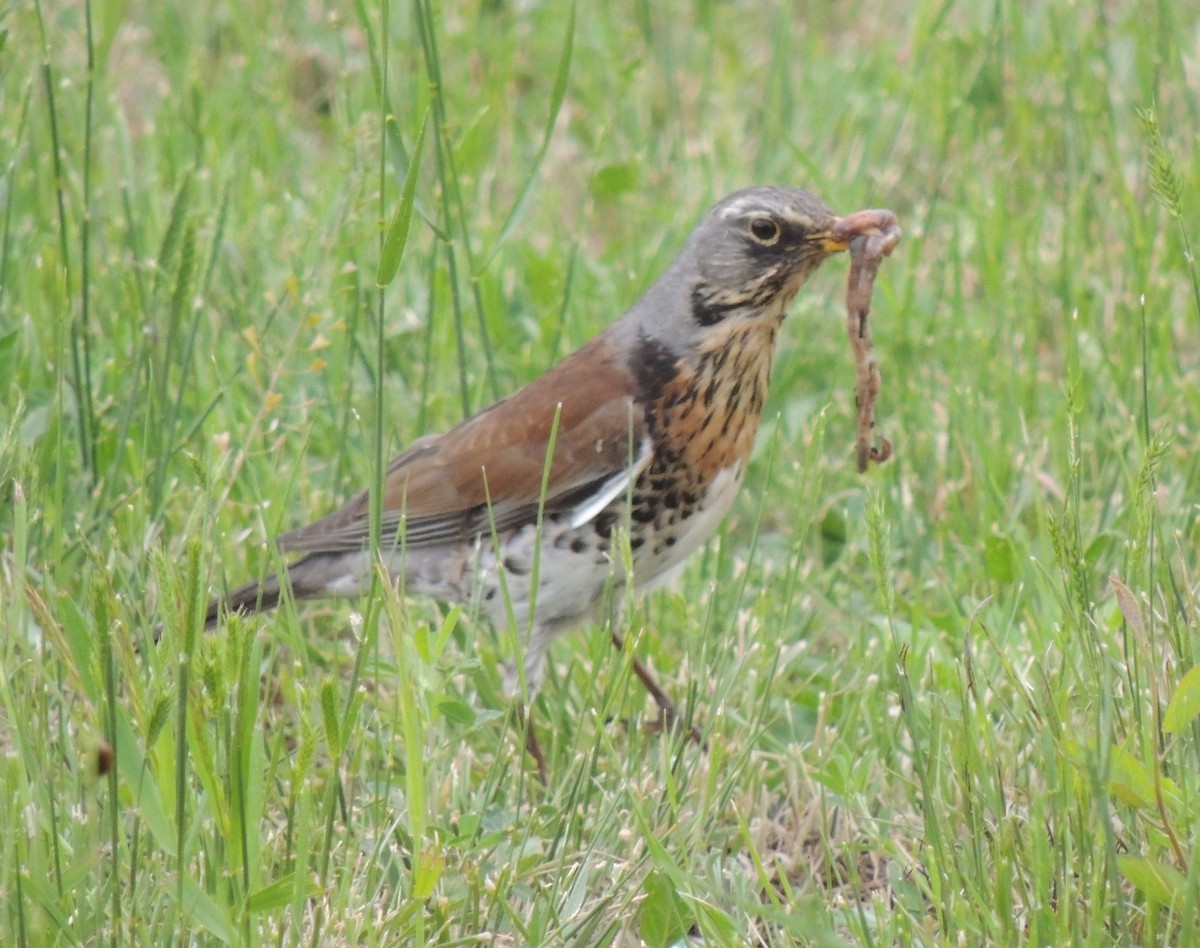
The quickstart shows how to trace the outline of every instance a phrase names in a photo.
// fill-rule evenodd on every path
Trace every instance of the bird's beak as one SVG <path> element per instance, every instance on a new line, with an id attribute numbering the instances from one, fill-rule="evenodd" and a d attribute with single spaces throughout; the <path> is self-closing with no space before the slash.
<path id="1" fill-rule="evenodd" d="M 855 238 L 873 233 L 883 233 L 894 237 L 885 253 L 889 252 L 900 234 L 898 223 L 894 214 L 886 210 L 869 209 L 856 212 L 841 218 L 835 218 L 829 228 L 818 238 L 824 253 L 831 254 L 846 250 Z"/>
<path id="2" fill-rule="evenodd" d="M 832 254 L 841 252 L 846 250 L 849 245 L 849 241 L 840 237 L 834 236 L 832 229 L 819 236 L 819 240 L 822 251 L 827 254 Z M 834 224 L 840 223 L 840 218 Z"/>

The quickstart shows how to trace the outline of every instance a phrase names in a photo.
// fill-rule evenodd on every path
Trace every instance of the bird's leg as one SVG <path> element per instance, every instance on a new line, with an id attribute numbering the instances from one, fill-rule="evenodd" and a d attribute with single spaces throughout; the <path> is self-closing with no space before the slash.
<path id="1" fill-rule="evenodd" d="M 537 738 L 536 731 L 529 714 L 523 701 L 518 700 L 516 706 L 516 722 L 519 729 L 523 731 L 525 738 L 525 748 L 536 764 L 539 780 L 544 787 L 548 781 L 548 774 L 546 760 Z"/>
<path id="2" fill-rule="evenodd" d="M 653 734 L 665 730 L 674 730 L 678 722 L 678 715 L 674 702 L 657 683 L 652 674 L 636 656 L 631 656 L 632 667 L 634 672 L 655 701 L 659 710 L 658 720 L 647 729 Z M 703 748 L 708 748 L 699 727 L 693 724 L 690 728 L 689 736 L 692 741 Z M 614 646 L 619 652 L 625 650 L 625 641 L 618 631 L 612 630 L 611 637 Z"/>

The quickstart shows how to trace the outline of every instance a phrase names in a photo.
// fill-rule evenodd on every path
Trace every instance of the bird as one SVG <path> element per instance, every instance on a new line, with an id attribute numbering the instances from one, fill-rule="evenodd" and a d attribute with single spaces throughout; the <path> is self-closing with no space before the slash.
<path id="1" fill-rule="evenodd" d="M 269 610 L 286 598 L 357 597 L 370 588 L 375 556 L 404 591 L 471 608 L 496 627 L 514 623 L 523 643 L 524 692 L 516 698 L 528 750 L 544 782 L 547 764 L 525 712 L 544 679 L 547 648 L 558 635 L 597 616 L 608 591 L 628 585 L 642 591 L 667 582 L 716 530 L 743 483 L 766 400 L 777 338 L 791 300 L 824 260 L 878 227 L 881 212 L 865 211 L 838 218 L 814 193 L 792 186 L 755 186 L 731 193 L 704 213 L 669 266 L 628 310 L 575 352 L 523 387 L 443 433 L 421 436 L 388 463 L 382 484 L 380 541 L 375 555 L 370 544 L 370 491 L 365 489 L 337 511 L 277 538 L 281 554 L 298 556 L 281 575 L 268 575 L 212 599 L 204 621 L 210 629 L 227 614 Z M 654 698 L 667 725 L 675 720 L 674 704 L 636 657 L 632 667 Z M 628 556 L 617 556 L 617 542 L 628 542 Z M 613 645 L 625 645 L 614 626 Z"/>

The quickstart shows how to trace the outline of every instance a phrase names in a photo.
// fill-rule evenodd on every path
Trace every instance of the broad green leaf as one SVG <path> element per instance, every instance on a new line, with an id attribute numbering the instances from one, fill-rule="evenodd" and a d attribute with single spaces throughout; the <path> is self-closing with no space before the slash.
<path id="1" fill-rule="evenodd" d="M 115 709 L 117 767 L 121 780 L 130 791 L 139 817 L 149 829 L 158 847 L 169 856 L 174 857 L 177 852 L 175 831 L 165 812 L 158 784 L 146 758 L 142 754 L 141 743 L 131 723 L 126 709 L 119 706 Z"/>
<path id="2" fill-rule="evenodd" d="M 687 905 L 679 896 L 672 881 L 664 873 L 654 870 L 649 873 L 644 883 L 645 898 L 640 908 L 639 919 L 639 935 L 649 948 L 666 948 L 685 936 L 690 926 L 686 920 L 688 912 Z"/>
<path id="3" fill-rule="evenodd" d="M 235 944 L 239 942 L 238 932 L 229 912 L 217 903 L 192 877 L 188 876 L 183 879 L 183 894 L 184 904 L 182 908 L 188 922 L 195 922 L 226 944 Z M 170 891 L 174 894 L 173 886 Z"/>
<path id="4" fill-rule="evenodd" d="M 447 698 L 440 698 L 436 704 L 437 710 L 448 720 L 457 725 L 466 727 L 475 724 L 477 718 L 475 710 L 469 705 L 464 702 Z"/>
<path id="5" fill-rule="evenodd" d="M 1171 811 L 1178 811 L 1183 803 L 1177 783 L 1160 773 L 1157 774 L 1123 748 L 1117 748 L 1112 755 L 1110 788 L 1113 795 L 1132 806 L 1144 809 L 1156 808 L 1159 794 Z"/>
<path id="6" fill-rule="evenodd" d="M 1154 789 L 1153 778 L 1140 761 L 1133 757 L 1123 750 L 1118 750 L 1113 753 L 1110 789 L 1113 795 L 1128 805 L 1141 809 L 1149 808 L 1154 798 Z"/>
<path id="7" fill-rule="evenodd" d="M 315 897 L 320 890 L 311 879 L 306 883 L 303 879 L 297 880 L 294 873 L 288 873 L 265 886 L 251 893 L 246 901 L 245 910 L 249 913 L 266 912 L 286 907 L 294 895 L 298 880 L 302 891 L 306 892 L 308 897 Z"/>
<path id="8" fill-rule="evenodd" d="M 631 162 L 622 162 L 607 165 L 599 169 L 592 178 L 590 189 L 594 197 L 603 202 L 611 202 L 637 188 L 639 176 L 637 165 Z"/>
<path id="9" fill-rule="evenodd" d="M 1186 877 L 1176 868 L 1142 857 L 1127 855 L 1117 855 L 1118 869 L 1131 883 L 1149 899 L 1161 905 L 1168 906 L 1182 898 L 1186 890 Z"/>
<path id="10" fill-rule="evenodd" d="M 1164 730 L 1172 734 L 1179 734 L 1193 722 L 1200 714 L 1200 664 L 1189 670 L 1180 681 L 1171 698 L 1165 713 L 1163 723 Z"/>
<path id="11" fill-rule="evenodd" d="M 0 358 L 8 358 L 15 349 L 20 338 L 17 330 L 14 329 L 6 333 L 0 335 Z"/>
<path id="12" fill-rule="evenodd" d="M 446 863 L 446 857 L 443 852 L 426 849 L 421 852 L 413 876 L 413 885 L 412 898 L 420 900 L 428 899 L 434 892 Z"/>
<path id="13" fill-rule="evenodd" d="M 413 213 L 415 190 L 423 152 L 423 146 L 428 120 L 427 111 L 413 149 L 400 200 L 385 238 L 380 257 L 376 280 L 378 287 L 389 286 L 395 276 L 406 245 Z"/>
<path id="14" fill-rule="evenodd" d="M 440 657 L 460 619 L 463 611 L 461 606 L 455 606 L 450 609 L 445 617 L 439 630 L 432 654 L 433 659 Z"/>

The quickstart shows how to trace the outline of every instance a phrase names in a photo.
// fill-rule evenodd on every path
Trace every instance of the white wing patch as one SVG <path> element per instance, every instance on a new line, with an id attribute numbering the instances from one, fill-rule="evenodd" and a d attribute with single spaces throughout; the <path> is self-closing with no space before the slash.
<path id="1" fill-rule="evenodd" d="M 652 456 L 652 444 L 649 436 L 644 436 L 637 456 L 631 465 L 614 475 L 583 503 L 571 512 L 569 522 L 570 528 L 577 528 L 591 521 L 613 501 L 624 493 L 649 464 Z"/>

